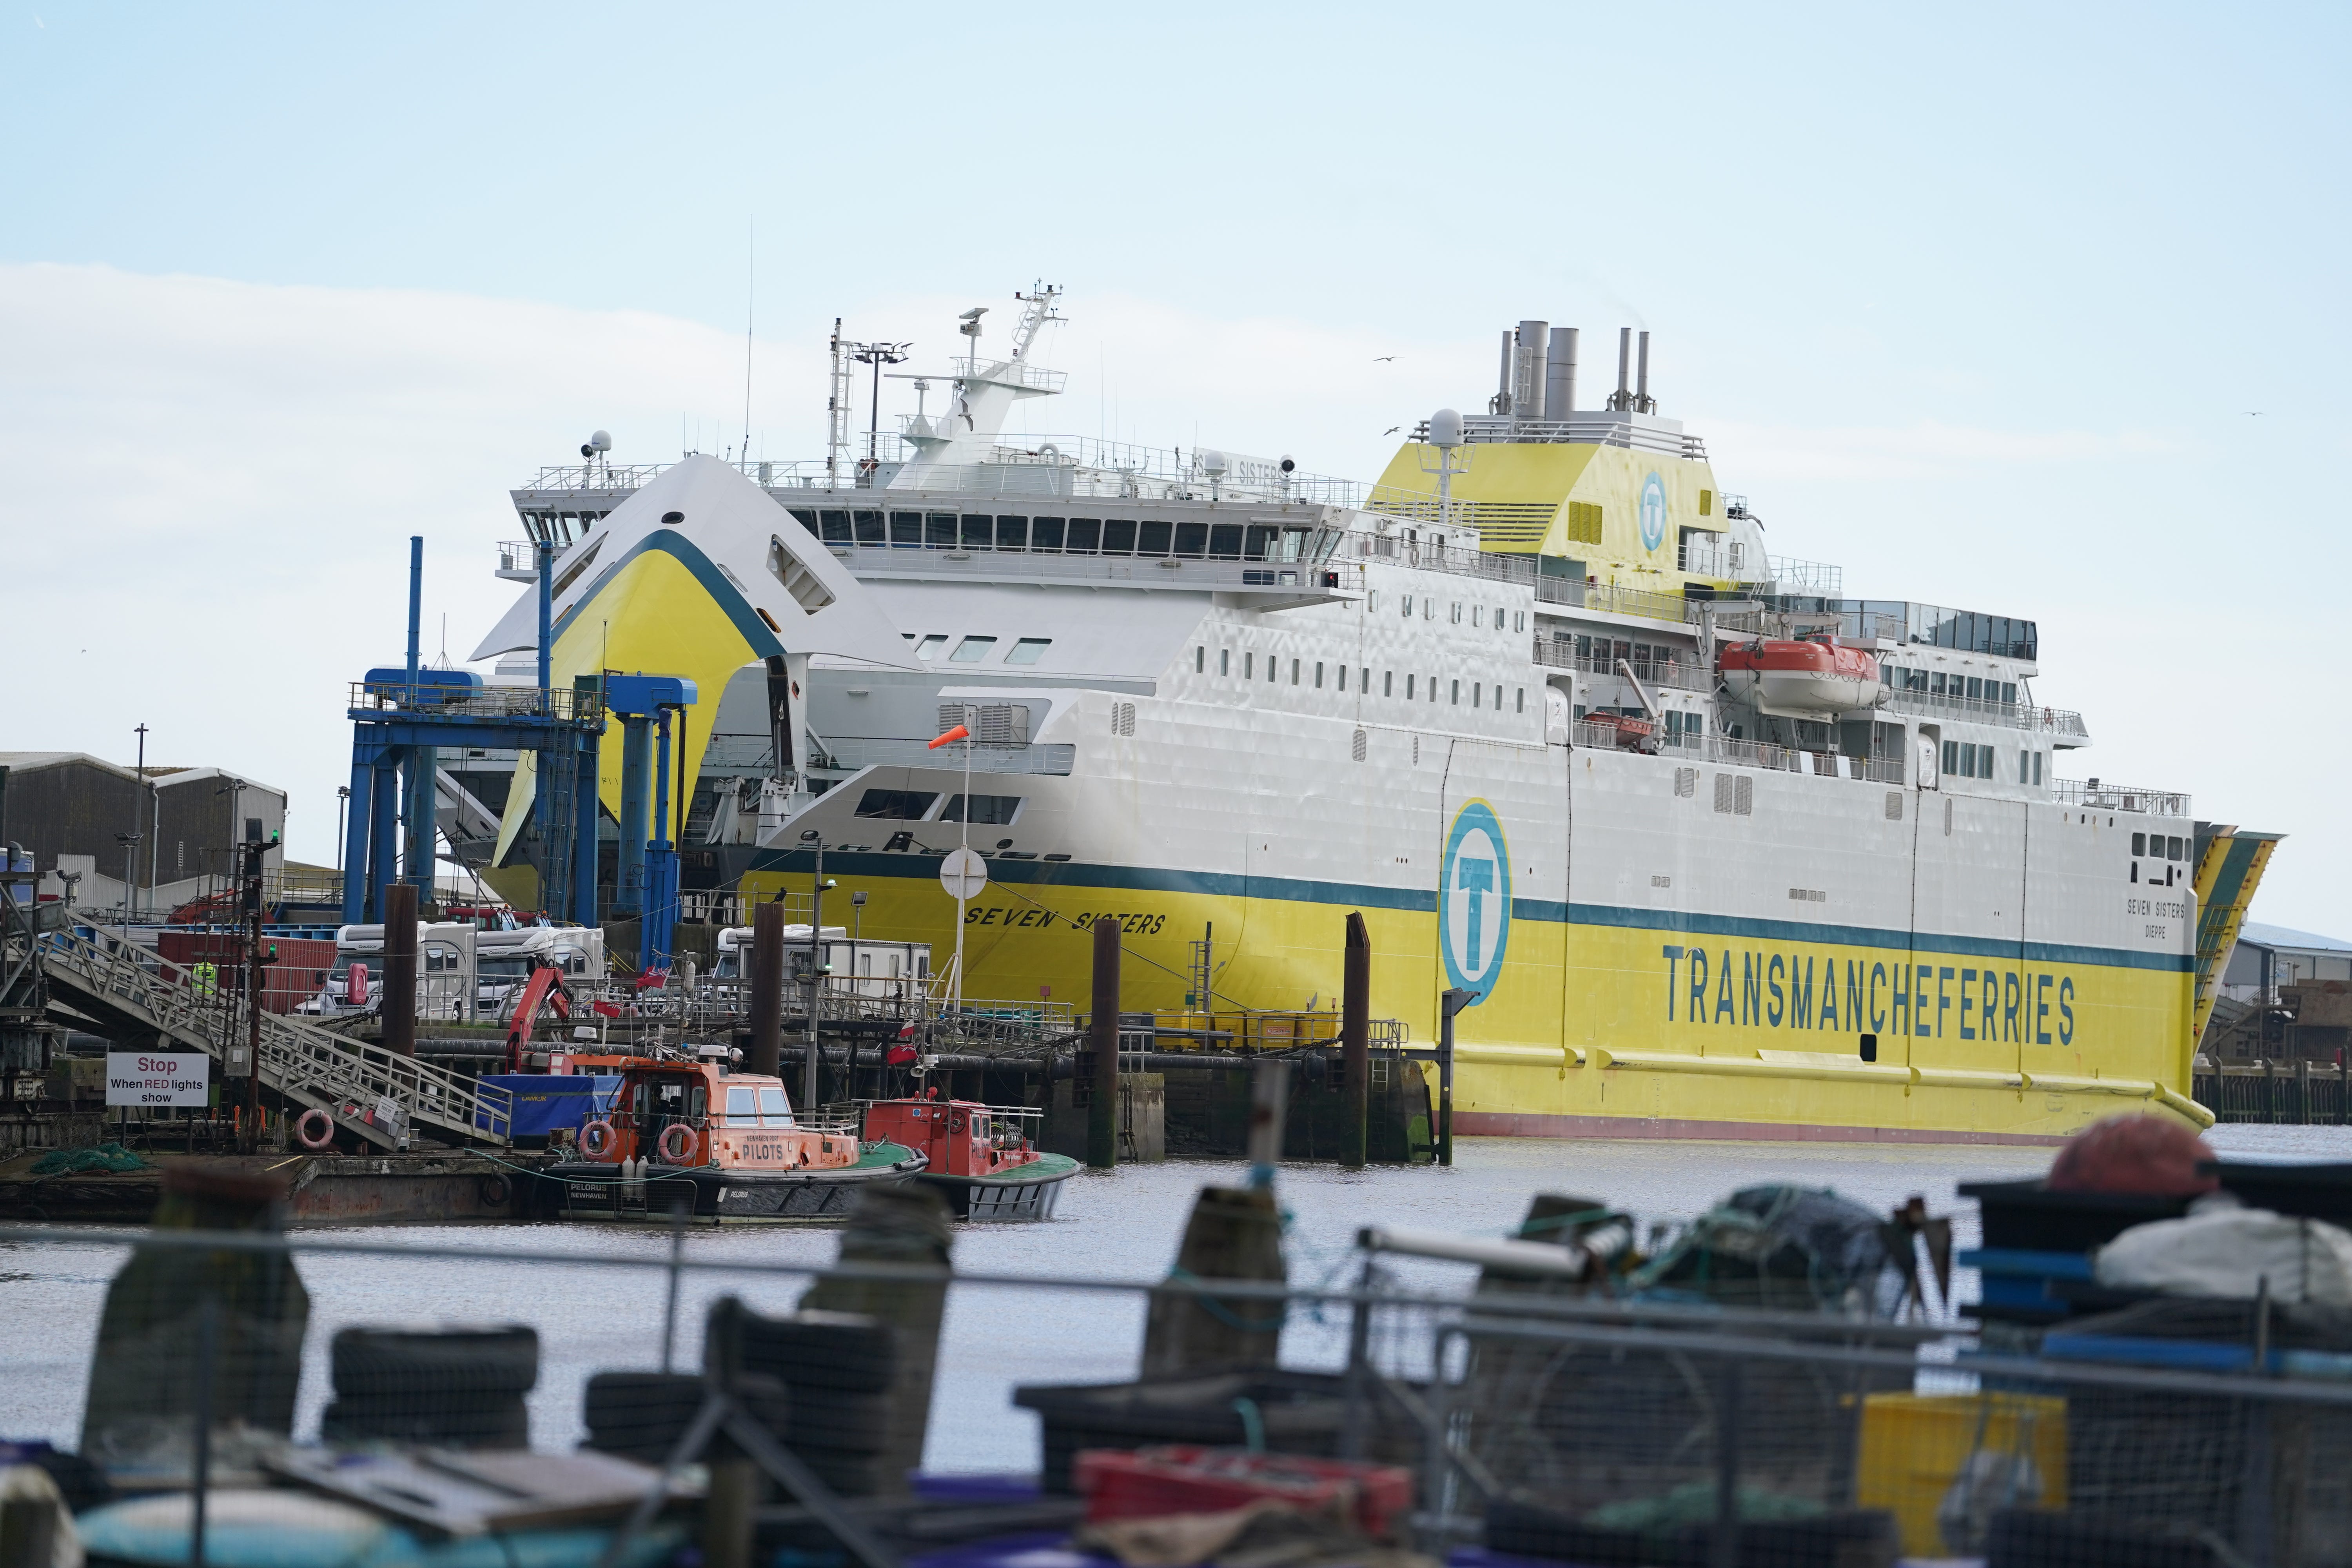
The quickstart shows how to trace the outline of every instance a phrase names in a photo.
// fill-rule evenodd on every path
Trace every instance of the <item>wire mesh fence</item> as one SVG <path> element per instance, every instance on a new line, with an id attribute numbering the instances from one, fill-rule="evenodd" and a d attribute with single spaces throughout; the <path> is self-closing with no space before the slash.
<path id="1" fill-rule="evenodd" d="M 200 1499 L 226 1563 L 237 1532 L 311 1528 L 327 1499 L 434 1538 L 581 1531 L 587 1561 L 661 1563 L 689 1543 L 710 1563 L 814 1550 L 887 1568 L 953 1535 L 1077 1528 L 1104 1453 L 1215 1451 L 1349 1464 L 1360 1489 L 1403 1476 L 1411 1502 L 1384 1526 L 1426 1555 L 1588 1564 L 1856 1564 L 1958 1557 L 2036 1568 L 2087 1563 L 2352 1564 L 2352 1364 L 2307 1351 L 2294 1375 L 2189 1372 L 2057 1359 L 1884 1300 L 1837 1312 L 1622 1298 L 1592 1285 L 1486 1270 L 1474 1289 L 1371 1249 L 1292 1259 L 1290 1281 L 971 1272 L 949 1268 L 942 1227 L 910 1208 L 811 1245 L 718 1253 L 686 1233 L 624 1258 L 535 1233 L 481 1247 L 264 1231 L 0 1232 L 16 1268 L 68 1268 L 106 1288 L 95 1331 L 0 1341 L 0 1376 L 52 1410 L 50 1469 L 72 1502 L 145 1493 L 147 1513 L 94 1512 L 118 1561 L 133 1526 L 185 1548 Z M 972 1296 L 1012 1297 L 1021 1311 L 1070 1325 L 1008 1408 L 979 1409 L 941 1394 L 942 1320 Z M 1006 1423 L 1008 1464 L 1035 1482 L 950 1508 L 916 1480 L 937 1422 Z M 315 1309 L 310 1280 L 353 1269 L 400 1270 L 427 1323 L 341 1321 Z M 531 1304 L 589 1293 L 599 1333 Z"/>

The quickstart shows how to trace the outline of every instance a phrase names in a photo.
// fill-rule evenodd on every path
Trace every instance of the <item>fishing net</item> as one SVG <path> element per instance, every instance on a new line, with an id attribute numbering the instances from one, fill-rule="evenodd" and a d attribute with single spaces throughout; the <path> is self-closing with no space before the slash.
<path id="1" fill-rule="evenodd" d="M 114 1142 L 89 1148 L 51 1151 L 38 1157 L 30 1166 L 31 1174 L 43 1177 L 96 1172 L 128 1173 L 151 1168 L 151 1162 Z"/>

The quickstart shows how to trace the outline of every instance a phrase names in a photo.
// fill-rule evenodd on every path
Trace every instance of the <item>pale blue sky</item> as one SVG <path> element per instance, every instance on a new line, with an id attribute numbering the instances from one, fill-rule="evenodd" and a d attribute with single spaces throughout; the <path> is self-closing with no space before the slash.
<path id="1" fill-rule="evenodd" d="M 1724 487 L 1750 493 L 1781 552 L 1843 563 L 1848 589 L 2039 617 L 2046 700 L 2086 710 L 2100 743 L 2065 771 L 2194 790 L 2200 814 L 2292 832 L 2262 911 L 2286 925 L 2352 932 L 2342 903 L 2340 510 L 2347 416 L 2345 7 L 1469 7 L 96 6 L 5 3 L 0 28 L 0 453 L 19 478 L 0 522 L 55 542 L 118 529 L 142 545 L 96 564 L 59 547 L 38 555 L 37 626 L 79 646 L 96 590 L 136 632 L 0 700 L 6 742 L 128 753 L 115 734 L 173 700 L 141 647 L 187 605 L 266 626 L 290 603 L 333 605 L 286 655 L 321 681 L 395 650 L 398 584 L 363 578 L 427 531 L 455 647 L 497 607 L 480 552 L 512 531 L 499 491 L 608 423 L 633 457 L 672 456 L 679 415 L 739 418 L 746 224 L 757 222 L 761 445 L 802 456 L 819 428 L 806 355 L 832 318 L 944 353 L 949 302 L 997 300 L 1040 273 L 1069 288 L 1071 405 L 1160 446 L 1216 438 L 1370 479 L 1393 443 L 1384 428 L 1490 391 L 1496 330 L 1524 315 L 1586 328 L 1587 386 L 1601 379 L 1618 324 L 1655 330 L 1661 399 L 1709 441 Z M 325 858 L 341 734 L 327 706 L 182 727 L 185 759 L 241 766 L 297 788 L 298 848 Z M 467 357 L 513 322 L 519 334 L 637 333 L 637 346 L 524 378 Z M 306 421 L 340 407 L 381 439 L 337 454 Z M 353 493 L 329 458 L 401 469 L 395 495 Z M 265 554 L 266 591 L 221 548 L 224 529 Z M 164 288 L 173 274 L 250 286 L 224 294 Z M 236 660 L 197 647 L 195 667 L 233 681 Z"/>

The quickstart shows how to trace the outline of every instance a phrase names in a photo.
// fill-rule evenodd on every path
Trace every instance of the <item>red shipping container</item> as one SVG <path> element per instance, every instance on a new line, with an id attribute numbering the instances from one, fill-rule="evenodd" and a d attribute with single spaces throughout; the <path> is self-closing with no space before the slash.
<path id="1" fill-rule="evenodd" d="M 1307 1512 L 1325 1511 L 1351 1498 L 1356 1524 L 1370 1537 L 1387 1539 L 1392 1522 L 1410 1510 L 1415 1488 L 1412 1472 L 1396 1466 L 1188 1446 L 1168 1446 L 1132 1450 L 1084 1450 L 1074 1457 L 1073 1484 L 1087 1499 L 1089 1521 L 1230 1510 L 1265 1498 Z"/>
<path id="2" fill-rule="evenodd" d="M 265 930 L 264 944 L 276 947 L 278 963 L 263 967 L 262 1001 L 264 1010 L 275 1014 L 291 1014 L 296 1006 L 317 994 L 321 975 L 334 966 L 338 951 L 332 939 L 298 939 L 271 936 Z M 163 931 L 157 934 L 159 957 L 187 969 L 200 963 L 211 963 L 220 972 L 215 983 L 217 994 L 227 997 L 238 989 L 245 956 L 245 936 L 230 931 Z"/>

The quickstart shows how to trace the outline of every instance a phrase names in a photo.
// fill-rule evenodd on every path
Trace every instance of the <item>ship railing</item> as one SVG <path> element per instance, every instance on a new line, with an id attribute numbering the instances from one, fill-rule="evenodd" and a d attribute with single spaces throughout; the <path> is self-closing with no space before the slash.
<path id="1" fill-rule="evenodd" d="M 1898 758 L 1859 758 L 1824 751 L 1813 751 L 1718 736 L 1707 737 L 1706 751 L 1711 761 L 1822 777 L 1899 785 L 1904 783 L 1903 762 Z"/>
<path id="2" fill-rule="evenodd" d="M 1613 410 L 1576 411 L 1564 420 L 1550 421 L 1504 415 L 1469 415 L 1463 417 L 1464 439 L 1472 444 L 1504 443 L 1568 443 L 1613 446 L 1698 461 L 1707 460 L 1704 441 L 1698 437 L 1658 426 L 1658 422 L 1636 423 L 1636 417 Z M 1412 439 L 1424 446 L 1429 442 L 1429 423 L 1425 420 L 1415 426 Z"/>
<path id="3" fill-rule="evenodd" d="M 1615 676 L 1617 655 L 1579 655 L 1572 641 L 1563 640 L 1559 633 L 1538 637 L 1533 643 L 1533 661 L 1542 667 L 1571 669 L 1601 676 Z M 1637 679 L 1646 683 L 1676 689 L 1706 692 L 1715 685 L 1711 672 L 1694 663 L 1677 659 L 1666 660 L 1654 658 L 1626 660 Z"/>
<path id="4" fill-rule="evenodd" d="M 1683 595 L 1545 574 L 1535 579 L 1536 596 L 1539 602 L 1599 612 L 1685 624 L 1696 622 L 1699 601 L 1687 599 Z"/>
<path id="5" fill-rule="evenodd" d="M 1884 705 L 1896 711 L 1927 717 L 1958 715 L 1989 724 L 2030 731 L 2056 737 L 2087 740 L 2087 727 L 2080 712 L 2041 706 L 1889 689 Z"/>
<path id="6" fill-rule="evenodd" d="M 2081 781 L 2059 778 L 2053 781 L 2055 797 L 2061 804 L 2095 810 L 2114 811 L 2185 818 L 2191 815 L 2191 798 L 2188 793 L 2153 789 L 2127 784 L 2109 784 L 2097 780 Z"/>

